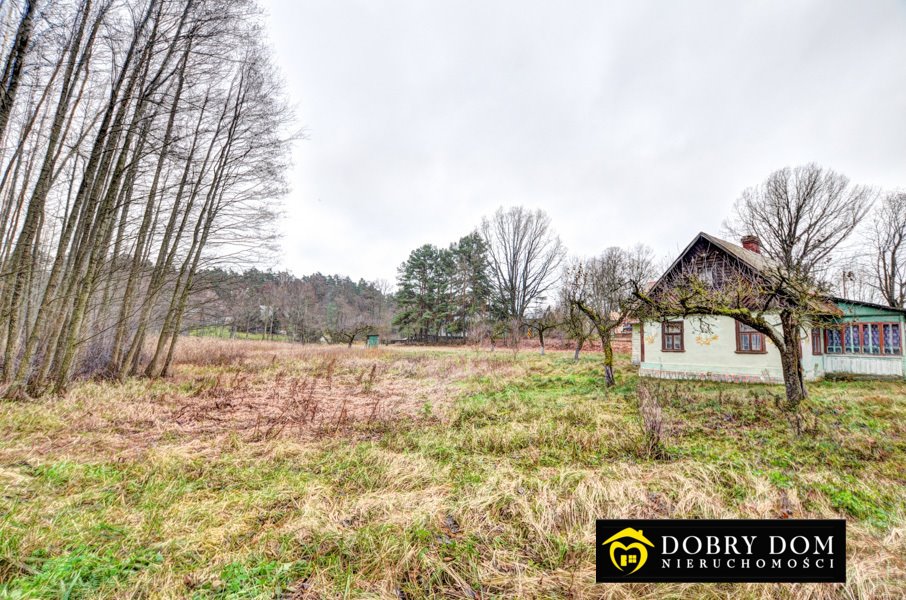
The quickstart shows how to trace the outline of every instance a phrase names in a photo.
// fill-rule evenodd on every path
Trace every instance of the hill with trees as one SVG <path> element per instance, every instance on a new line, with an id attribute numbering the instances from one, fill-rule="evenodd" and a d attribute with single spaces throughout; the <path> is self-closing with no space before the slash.
<path id="1" fill-rule="evenodd" d="M 204 286 L 195 295 L 195 303 L 187 319 L 188 331 L 235 337 L 254 337 L 285 340 L 297 343 L 328 342 L 352 343 L 367 333 L 389 334 L 394 302 L 388 283 L 380 282 L 354 281 L 347 276 L 315 274 L 297 277 L 287 272 L 274 272 L 251 269 L 238 273 L 217 269 L 210 269 L 199 274 Z"/>

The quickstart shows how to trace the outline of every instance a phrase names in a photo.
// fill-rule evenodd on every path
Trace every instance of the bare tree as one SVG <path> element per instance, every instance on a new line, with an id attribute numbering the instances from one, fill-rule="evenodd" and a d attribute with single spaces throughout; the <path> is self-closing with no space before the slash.
<path id="1" fill-rule="evenodd" d="M 504 317 L 522 322 L 530 306 L 539 301 L 556 285 L 559 271 L 565 255 L 565 248 L 551 227 L 549 216 L 541 210 L 531 211 L 518 206 L 505 210 L 500 207 L 490 219 L 482 219 L 481 234 L 488 249 L 494 302 Z"/>
<path id="2" fill-rule="evenodd" d="M 556 307 L 547 305 L 534 310 L 525 320 L 525 326 L 537 333 L 540 345 L 540 353 L 543 357 L 545 353 L 545 333 L 555 330 L 563 324 L 564 317 L 560 310 Z"/>
<path id="3" fill-rule="evenodd" d="M 835 253 L 832 267 L 825 276 L 830 290 L 833 294 L 844 298 L 876 303 L 883 301 L 879 292 L 874 267 L 867 259 L 873 258 L 870 253 L 862 252 Z M 865 243 L 864 247 L 870 248 L 874 243 L 874 239 Z"/>
<path id="4" fill-rule="evenodd" d="M 254 0 L 12 0 L 0 3 L 3 42 L 0 46 L 0 176 L 0 347 L 3 351 L 0 379 L 7 396 L 63 390 L 74 375 L 165 374 L 191 295 L 196 292 L 195 275 L 202 265 L 229 260 L 266 240 L 274 212 L 270 205 L 284 191 L 283 176 L 288 138 L 280 138 L 287 114 L 261 39 Z M 146 335 L 157 332 L 158 342 L 149 366 L 142 365 Z"/>
<path id="5" fill-rule="evenodd" d="M 573 359 L 577 362 L 584 344 L 594 333 L 594 327 L 591 322 L 572 299 L 571 288 L 577 285 L 577 275 L 582 269 L 582 261 L 577 258 L 573 258 L 567 264 L 562 273 L 563 284 L 559 291 L 557 310 L 562 316 L 562 322 L 561 326 L 567 337 L 576 344 Z"/>
<path id="6" fill-rule="evenodd" d="M 14 35 L 11 47 L 5 58 L 0 76 L 0 140 L 3 139 L 17 91 L 20 85 L 22 77 L 22 72 L 29 49 L 34 23 L 34 17 L 36 10 L 36 0 L 24 0 L 19 23 Z"/>
<path id="7" fill-rule="evenodd" d="M 761 252 L 789 276 L 814 283 L 820 280 L 830 266 L 830 260 L 834 252 L 853 232 L 868 212 L 877 194 L 872 188 L 852 184 L 846 176 L 812 163 L 792 168 L 787 167 L 774 172 L 762 184 L 745 190 L 735 205 L 733 217 L 724 226 L 737 239 L 751 234 L 760 240 Z"/>
<path id="8" fill-rule="evenodd" d="M 370 315 L 360 313 L 351 307 L 345 307 L 339 311 L 326 331 L 331 340 L 346 343 L 350 348 L 359 336 L 369 334 L 376 330 L 376 325 Z"/>
<path id="9" fill-rule="evenodd" d="M 889 306 L 902 308 L 906 306 L 906 192 L 894 192 L 886 195 L 875 213 L 869 235 L 869 241 L 873 249 L 872 260 L 877 291 Z"/>
<path id="10" fill-rule="evenodd" d="M 643 282 L 636 282 L 634 293 L 645 303 L 641 313 L 648 318 L 661 318 L 711 315 L 731 317 L 767 336 L 779 350 L 786 391 L 786 407 L 794 411 L 807 396 L 801 362 L 801 340 L 803 327 L 820 323 L 840 313 L 826 298 L 826 284 L 821 280 L 828 268 L 827 260 L 837 248 L 855 229 L 870 207 L 875 192 L 869 188 L 852 185 L 846 177 L 815 164 L 793 168 L 785 168 L 771 174 L 763 184 L 745 190 L 736 205 L 734 218 L 728 225 L 728 230 L 757 236 L 762 254 L 754 268 L 752 261 L 744 262 L 725 256 L 718 262 L 700 261 L 677 265 L 665 274 L 653 289 L 646 291 Z"/>
<path id="11" fill-rule="evenodd" d="M 589 319 L 600 339 L 604 356 L 606 386 L 615 386 L 613 367 L 613 352 L 612 341 L 616 329 L 621 326 L 638 305 L 638 299 L 633 294 L 633 282 L 649 280 L 653 274 L 652 252 L 642 245 L 629 250 L 613 247 L 607 249 L 600 256 L 584 261 L 576 261 L 568 271 L 565 286 L 566 298 Z"/>

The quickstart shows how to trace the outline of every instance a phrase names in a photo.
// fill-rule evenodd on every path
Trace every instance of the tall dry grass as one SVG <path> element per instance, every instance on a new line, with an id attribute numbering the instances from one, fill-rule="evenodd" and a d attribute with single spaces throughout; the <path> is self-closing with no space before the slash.
<path id="1" fill-rule="evenodd" d="M 173 375 L 165 381 L 85 382 L 56 402 L 0 405 L 0 481 L 6 503 L 0 518 L 0 596 L 51 597 L 67 589 L 81 597 L 506 598 L 900 598 L 906 589 L 906 523 L 903 500 L 892 499 L 902 459 L 906 385 L 842 383 L 815 390 L 815 399 L 830 398 L 809 414 L 810 430 L 797 433 L 792 425 L 777 420 L 768 387 L 639 383 L 620 356 L 617 389 L 605 390 L 598 358 L 592 354 L 574 365 L 569 356 L 449 349 L 365 349 L 190 338 L 182 341 Z M 803 518 L 848 517 L 848 584 L 659 584 L 594 584 L 594 520 L 600 518 Z M 772 461 L 802 458 L 795 473 L 774 466 Z"/>

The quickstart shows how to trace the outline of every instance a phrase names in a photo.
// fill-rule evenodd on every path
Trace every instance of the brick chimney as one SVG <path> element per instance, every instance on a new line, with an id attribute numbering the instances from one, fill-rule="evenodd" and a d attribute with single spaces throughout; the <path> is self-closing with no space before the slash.
<path id="1" fill-rule="evenodd" d="M 760 242 L 759 237 L 752 235 L 745 235 L 741 239 L 742 246 L 746 249 L 756 253 L 761 253 Z"/>

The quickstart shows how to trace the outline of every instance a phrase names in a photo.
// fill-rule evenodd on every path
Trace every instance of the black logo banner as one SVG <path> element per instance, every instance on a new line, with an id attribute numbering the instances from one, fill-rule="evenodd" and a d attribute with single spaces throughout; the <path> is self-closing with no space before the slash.
<path id="1" fill-rule="evenodd" d="M 596 524 L 596 582 L 846 582 L 846 520 L 740 520 L 598 520 Z"/>

